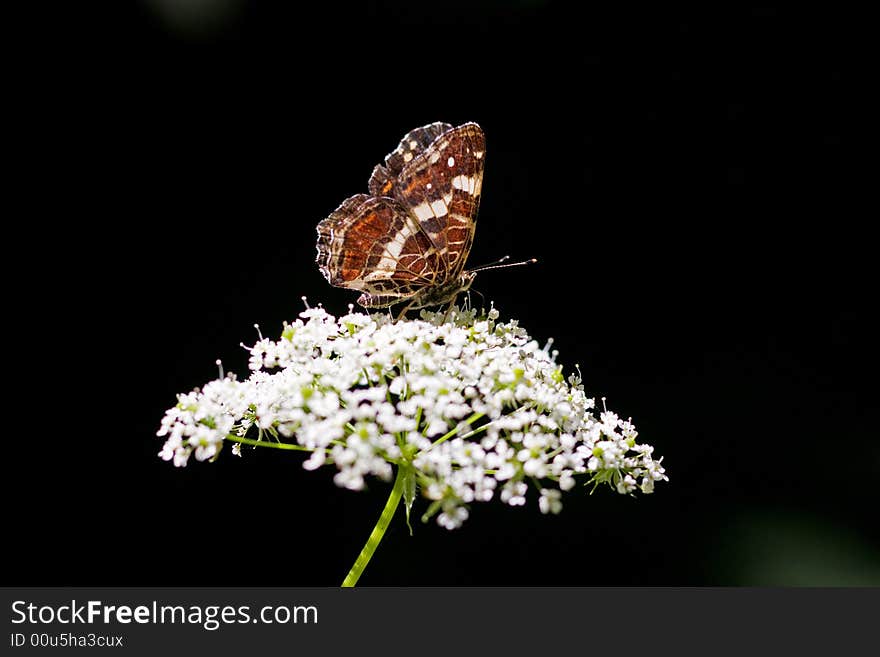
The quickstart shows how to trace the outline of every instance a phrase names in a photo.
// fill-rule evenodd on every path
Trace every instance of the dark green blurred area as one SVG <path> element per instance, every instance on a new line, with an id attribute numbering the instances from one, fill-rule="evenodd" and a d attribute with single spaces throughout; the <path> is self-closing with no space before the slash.
<path id="1" fill-rule="evenodd" d="M 876 421 L 876 253 L 854 192 L 860 178 L 849 150 L 862 138 L 851 122 L 854 50 L 846 15 L 762 4 L 731 8 L 524 1 L 301 3 L 230 0 L 144 0 L 47 11 L 18 71 L 32 90 L 34 128 L 15 127 L 31 140 L 40 217 L 62 218 L 39 242 L 62 293 L 50 313 L 78 319 L 68 339 L 80 346 L 65 364 L 83 379 L 62 401 L 81 413 L 76 396 L 100 393 L 107 415 L 76 436 L 57 436 L 57 449 L 21 457 L 20 477 L 28 487 L 79 491 L 76 512 L 26 499 L 10 508 L 9 523 L 30 528 L 13 548 L 21 584 L 201 584 L 332 585 L 341 580 L 377 518 L 388 490 L 378 482 L 362 495 L 337 490 L 328 472 L 305 473 L 297 458 L 263 453 L 175 470 L 156 458 L 158 422 L 176 395 L 216 376 L 215 358 L 242 376 L 254 321 L 269 335 L 298 312 L 303 293 L 338 313 L 354 296 L 328 287 L 314 267 L 314 226 L 348 195 L 365 191 L 369 172 L 409 129 L 435 120 L 480 122 L 487 135 L 487 169 L 472 265 L 507 254 L 541 261 L 537 267 L 481 275 L 477 287 L 540 341 L 552 335 L 569 372 L 579 362 L 588 392 L 632 420 L 664 460 L 670 479 L 650 497 L 631 501 L 607 491 L 567 493 L 560 517 L 543 518 L 535 506 L 475 505 L 466 527 L 451 533 L 433 526 L 393 526 L 360 583 L 364 585 L 463 585 L 880 586 L 880 444 Z M 54 546 L 96 512 L 113 521 L 112 549 L 130 555 L 130 566 L 117 570 L 104 559 L 105 538 L 84 536 L 59 554 Z M 204 569 L 169 567 L 168 552 L 212 554 Z M 110 447 L 98 454 L 80 448 L 86 440 Z M 96 367 L 95 352 L 112 364 Z"/>
<path id="2" fill-rule="evenodd" d="M 717 535 L 718 543 L 712 551 L 711 566 L 721 582 L 737 585 L 758 586 L 880 586 L 880 560 L 877 549 L 851 528 L 835 522 L 834 518 L 809 516 L 798 510 L 785 510 L 774 513 L 769 512 L 745 514 L 732 518 L 729 525 Z"/>

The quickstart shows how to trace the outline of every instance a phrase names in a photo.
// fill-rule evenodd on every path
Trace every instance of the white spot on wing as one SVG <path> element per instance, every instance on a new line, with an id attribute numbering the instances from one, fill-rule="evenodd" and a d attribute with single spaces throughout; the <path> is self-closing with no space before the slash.
<path id="1" fill-rule="evenodd" d="M 482 159 L 484 152 L 482 151 L 476 151 L 475 154 L 475 158 L 478 159 Z"/>
<path id="2" fill-rule="evenodd" d="M 446 204 L 443 200 L 439 200 L 432 203 L 431 206 L 433 216 L 439 217 L 448 214 L 448 208 Z"/>
<path id="3" fill-rule="evenodd" d="M 413 207 L 412 210 L 413 212 L 420 221 L 423 221 L 434 216 L 434 213 L 429 203 L 425 202 Z"/>
<path id="4" fill-rule="evenodd" d="M 454 167 L 455 163 L 455 161 L 454 157 L 450 156 L 448 159 L 447 163 L 449 167 Z"/>
<path id="5" fill-rule="evenodd" d="M 410 148 L 414 150 L 417 148 L 418 144 L 415 140 L 411 140 L 409 143 Z"/>
<path id="6" fill-rule="evenodd" d="M 410 152 L 408 152 L 403 155 L 403 158 L 404 162 L 408 162 L 412 160 L 414 155 Z"/>
<path id="7" fill-rule="evenodd" d="M 432 183 L 427 183 L 426 188 L 427 189 L 429 190 L 432 189 Z"/>
<path id="8" fill-rule="evenodd" d="M 393 273 L 395 271 L 397 264 L 396 260 L 386 257 L 382 257 L 375 269 L 362 278 L 364 282 L 375 280 L 383 280 L 388 278 L 389 272 Z"/>
<path id="9" fill-rule="evenodd" d="M 403 242 L 397 240 L 397 235 L 394 240 L 386 244 L 385 247 L 386 252 L 393 258 L 398 258 L 403 247 Z M 387 258 L 383 257 L 383 261 Z"/>
<path id="10" fill-rule="evenodd" d="M 472 194 L 473 193 L 474 179 L 471 177 L 463 175 L 459 175 L 452 179 L 452 186 L 456 189 L 464 191 L 467 191 Z"/>

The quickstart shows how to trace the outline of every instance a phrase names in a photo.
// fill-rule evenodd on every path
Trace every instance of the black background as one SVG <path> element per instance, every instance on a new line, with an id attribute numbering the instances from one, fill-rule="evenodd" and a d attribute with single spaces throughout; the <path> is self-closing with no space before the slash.
<path id="1" fill-rule="evenodd" d="M 363 494 L 337 489 L 329 468 L 306 473 L 298 455 L 259 450 L 177 470 L 159 459 L 158 422 L 177 394 L 216 377 L 215 358 L 243 377 L 255 322 L 270 336 L 302 309 L 301 295 L 340 313 L 357 295 L 329 287 L 315 267 L 315 225 L 349 195 L 364 191 L 371 170 L 409 129 L 436 120 L 480 123 L 487 135 L 488 155 L 473 266 L 507 255 L 540 259 L 536 266 L 481 274 L 475 287 L 542 341 L 551 336 L 569 370 L 579 362 L 587 390 L 637 426 L 667 467 L 671 481 L 636 501 L 605 490 L 571 492 L 560 517 L 541 516 L 534 495 L 525 509 L 478 503 L 460 531 L 418 524 L 412 538 L 398 517 L 362 578 L 361 585 L 735 585 L 880 583 L 880 523 L 876 522 L 880 460 L 876 426 L 874 246 L 864 232 L 866 212 L 855 202 L 853 64 L 860 56 L 850 32 L 858 17 L 760 5 L 705 9 L 541 2 L 361 3 L 207 2 L 208 13 L 174 11 L 158 1 L 43 10 L 13 64 L 22 116 L 11 127 L 24 146 L 15 174 L 24 192 L 7 248 L 37 247 L 9 279 L 11 315 L 26 333 L 9 345 L 17 391 L 7 430 L 6 531 L 10 584 L 335 585 L 342 580 L 378 517 L 389 487 L 375 480 Z"/>

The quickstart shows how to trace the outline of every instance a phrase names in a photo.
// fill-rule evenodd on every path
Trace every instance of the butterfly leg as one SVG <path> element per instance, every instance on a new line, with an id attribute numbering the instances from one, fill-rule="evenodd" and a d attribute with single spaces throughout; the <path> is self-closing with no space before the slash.
<path id="1" fill-rule="evenodd" d="M 405 305 L 397 317 L 397 321 L 404 320 L 406 314 L 411 308 L 414 305 L 415 301 L 411 301 Z"/>
<path id="2" fill-rule="evenodd" d="M 443 324 L 449 322 L 452 316 L 455 305 L 455 299 L 453 299 L 446 308 L 446 312 L 443 320 Z"/>

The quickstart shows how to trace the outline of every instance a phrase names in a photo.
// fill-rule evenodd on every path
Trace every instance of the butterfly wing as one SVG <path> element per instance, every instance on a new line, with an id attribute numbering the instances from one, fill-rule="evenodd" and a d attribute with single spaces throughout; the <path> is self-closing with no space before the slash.
<path id="1" fill-rule="evenodd" d="M 451 124 L 440 122 L 435 122 L 411 131 L 404 136 L 395 150 L 386 156 L 384 165 L 377 165 L 373 171 L 368 186 L 370 193 L 375 196 L 385 196 L 394 197 L 394 187 L 398 177 L 406 164 L 410 162 L 427 148 L 435 139 L 453 128 Z"/>
<path id="2" fill-rule="evenodd" d="M 359 194 L 346 199 L 339 207 L 318 225 L 317 263 L 321 272 L 331 285 L 362 291 L 357 303 L 368 308 L 388 306 L 413 296 L 426 287 L 434 284 L 439 263 L 439 255 L 428 237 L 399 202 L 391 198 Z"/>
<path id="3" fill-rule="evenodd" d="M 440 283 L 453 279 L 462 271 L 473 241 L 480 199 L 485 159 L 485 137 L 477 123 L 466 123 L 443 133 L 402 167 L 392 190 L 396 198 L 414 217 L 440 255 L 441 268 L 436 275 Z"/>
<path id="4" fill-rule="evenodd" d="M 369 182 L 370 195 L 361 194 L 350 197 L 318 225 L 317 264 L 330 285 L 363 291 L 357 302 L 366 307 L 384 307 L 416 296 L 423 301 L 426 293 L 455 279 L 462 271 L 473 240 L 482 182 L 485 139 L 478 124 L 469 123 L 453 128 L 450 124 L 437 122 L 407 132 L 396 149 L 385 158 L 385 164 L 375 168 Z"/>

